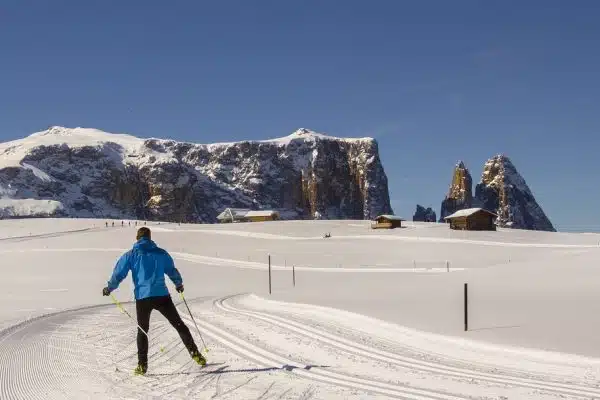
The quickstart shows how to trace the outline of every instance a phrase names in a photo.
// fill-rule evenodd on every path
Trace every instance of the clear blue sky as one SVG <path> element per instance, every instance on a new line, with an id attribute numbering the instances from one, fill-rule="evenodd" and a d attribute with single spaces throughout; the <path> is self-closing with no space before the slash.
<path id="1" fill-rule="evenodd" d="M 565 230 L 600 230 L 600 187 L 597 156 L 600 146 L 600 49 L 600 1 L 491 1 L 309 0 L 130 1 L 0 0 L 0 141 L 28 135 L 52 125 L 93 127 L 114 132 L 125 132 L 144 137 L 163 137 L 203 143 L 284 136 L 301 127 L 338 136 L 372 136 L 378 139 L 396 214 L 411 217 L 417 203 L 438 209 L 449 185 L 453 166 L 462 158 L 478 182 L 485 160 L 501 151 L 511 158 L 555 226 Z"/>

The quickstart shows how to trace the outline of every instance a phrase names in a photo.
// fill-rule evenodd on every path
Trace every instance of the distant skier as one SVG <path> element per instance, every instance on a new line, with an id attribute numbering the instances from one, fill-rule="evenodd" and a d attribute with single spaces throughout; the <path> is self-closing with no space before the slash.
<path id="1" fill-rule="evenodd" d="M 134 293 L 136 301 L 137 324 L 147 333 L 149 329 L 150 315 L 153 309 L 158 310 L 178 332 L 192 359 L 201 365 L 205 365 L 206 361 L 199 351 L 188 328 L 182 320 L 172 300 L 165 282 L 164 274 L 167 274 L 176 287 L 177 292 L 183 292 L 184 288 L 181 276 L 168 252 L 158 247 L 151 239 L 151 230 L 146 227 L 142 227 L 137 230 L 136 241 L 132 249 L 121 256 L 116 265 L 112 275 L 102 293 L 107 296 L 118 287 L 131 269 L 135 288 Z M 148 361 L 148 337 L 138 328 L 137 336 L 138 358 L 138 365 L 134 371 L 138 376 L 147 373 Z"/>

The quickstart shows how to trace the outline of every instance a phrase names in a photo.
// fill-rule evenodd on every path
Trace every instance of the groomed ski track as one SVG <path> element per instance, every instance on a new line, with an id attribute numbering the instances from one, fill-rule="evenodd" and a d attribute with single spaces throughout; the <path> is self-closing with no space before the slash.
<path id="1" fill-rule="evenodd" d="M 233 351 L 242 355 L 266 367 L 281 366 L 285 369 L 302 377 L 320 382 L 342 386 L 352 389 L 361 390 L 398 399 L 433 400 L 447 400 L 462 399 L 463 397 L 427 389 L 411 388 L 400 385 L 395 385 L 375 379 L 368 379 L 329 371 L 327 366 L 320 367 L 297 362 L 287 357 L 268 350 L 249 342 L 214 325 L 204 322 L 203 328 L 208 335 L 226 346 Z M 191 319 L 184 314 L 183 318 L 191 325 Z M 218 299 L 214 304 L 219 304 Z"/>
<path id="2" fill-rule="evenodd" d="M 454 366 L 452 360 L 445 360 L 446 363 L 424 361 L 423 359 L 390 352 L 372 346 L 368 346 L 322 329 L 316 328 L 305 318 L 290 318 L 293 314 L 286 310 L 286 318 L 273 313 L 253 311 L 235 305 L 235 298 L 240 295 L 221 298 L 214 301 L 215 307 L 223 312 L 241 316 L 246 316 L 298 334 L 337 348 L 342 352 L 349 352 L 357 356 L 434 374 L 455 378 L 463 378 L 514 387 L 519 387 L 533 389 L 562 398 L 569 396 L 587 398 L 600 398 L 600 388 L 556 381 L 548 375 L 535 377 L 523 372 L 506 369 L 496 368 L 494 373 L 479 372 L 488 368 L 484 365 L 472 365 L 468 368 Z"/>
<path id="3" fill-rule="evenodd" d="M 210 350 L 208 367 L 200 369 L 190 361 L 175 331 L 155 314 L 151 323 L 149 360 L 151 369 L 146 377 L 133 377 L 131 373 L 136 361 L 135 330 L 131 321 L 111 304 L 79 308 L 41 316 L 0 331 L 0 399 L 132 398 L 249 398 L 256 399 L 361 398 L 365 396 L 384 398 L 427 400 L 483 399 L 495 397 L 482 396 L 482 386 L 490 393 L 507 391 L 515 395 L 507 398 L 600 398 L 600 389 L 591 384 L 569 382 L 568 377 L 538 375 L 499 366 L 491 373 L 485 363 L 468 365 L 440 357 L 435 363 L 398 347 L 391 351 L 377 345 L 377 337 L 365 345 L 349 334 L 341 334 L 345 327 L 324 327 L 329 321 L 311 319 L 283 308 L 278 312 L 251 309 L 241 304 L 246 295 L 234 295 L 215 299 L 203 298 L 188 301 Z M 369 367 L 352 370 L 329 361 L 339 358 L 356 358 Z M 201 346 L 195 327 L 184 306 L 179 305 L 179 312 Z M 123 304 L 132 312 L 132 303 Z M 284 339 L 270 341 L 280 336 Z M 300 347 L 295 341 L 304 342 Z"/>
<path id="4" fill-rule="evenodd" d="M 43 399 L 50 394 L 52 399 L 63 398 L 73 398 L 70 389 L 93 388 L 93 392 L 109 396 L 112 391 L 106 392 L 108 386 L 146 379 L 147 386 L 159 393 L 176 398 L 187 398 L 167 389 L 179 390 L 181 386 L 171 379 L 167 381 L 162 376 L 176 377 L 186 367 L 194 366 L 188 361 L 173 367 L 166 373 L 151 373 L 146 377 L 130 377 L 130 372 L 135 363 L 135 344 L 130 340 L 126 346 L 129 354 L 124 358 L 121 350 L 115 354 L 100 345 L 110 337 L 97 333 L 88 339 L 96 341 L 95 360 L 85 351 L 90 349 L 90 342 L 74 344 L 73 332 L 68 329 L 80 323 L 79 317 L 107 318 L 106 311 L 113 311 L 114 305 L 88 307 L 51 314 L 27 321 L 0 332 L 0 364 L 1 380 L 0 399 Z M 296 375 L 303 379 L 381 395 L 390 398 L 428 400 L 451 400 L 464 398 L 460 396 L 447 395 L 433 391 L 405 388 L 371 379 L 358 378 L 340 373 L 333 373 L 320 370 L 318 366 L 311 367 L 252 344 L 214 325 L 200 319 L 203 333 L 213 345 L 215 342 L 257 364 L 258 368 L 248 369 L 247 374 L 262 370 L 277 370 Z M 159 338 L 150 343 L 149 359 L 152 369 L 160 361 L 168 361 L 175 355 L 184 352 L 177 336 L 165 341 L 163 333 L 173 328 L 164 324 L 158 327 L 154 326 L 150 332 L 151 338 L 159 334 Z M 131 328 L 124 333 L 109 331 L 105 333 L 124 338 L 135 338 Z M 189 316 L 180 306 L 180 313 L 193 332 L 195 328 Z M 195 375 L 208 375 L 212 371 L 201 369 Z M 160 354 L 158 346 L 165 346 L 165 354 Z M 134 391 L 131 385 L 124 385 L 128 391 Z M 201 388 L 191 386 L 188 390 Z M 118 372 L 111 377 L 111 371 Z M 209 359 L 209 367 L 214 360 Z M 114 360 L 105 360 L 111 356 Z"/>

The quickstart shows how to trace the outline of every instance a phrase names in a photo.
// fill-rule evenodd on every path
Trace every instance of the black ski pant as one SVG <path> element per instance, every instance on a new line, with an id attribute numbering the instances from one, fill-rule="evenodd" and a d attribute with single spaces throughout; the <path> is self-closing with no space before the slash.
<path id="1" fill-rule="evenodd" d="M 151 311 L 155 309 L 161 313 L 178 332 L 182 341 L 189 352 L 197 351 L 197 347 L 195 343 L 188 327 L 182 320 L 172 300 L 170 295 L 165 296 L 151 297 L 141 299 L 136 301 L 137 324 L 147 333 L 149 329 Z M 148 337 L 138 327 L 137 332 L 138 362 L 147 365 L 148 357 Z"/>

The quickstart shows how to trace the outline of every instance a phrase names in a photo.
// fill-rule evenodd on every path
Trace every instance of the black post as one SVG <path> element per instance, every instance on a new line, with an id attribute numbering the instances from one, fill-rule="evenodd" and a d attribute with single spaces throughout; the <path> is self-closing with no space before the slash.
<path id="1" fill-rule="evenodd" d="M 465 283 L 464 286 L 464 330 L 467 331 L 468 331 L 468 296 L 467 283 Z"/>
<path id="2" fill-rule="evenodd" d="M 269 253 L 268 258 L 268 266 L 269 284 L 269 294 L 271 294 L 271 257 Z"/>
<path id="3" fill-rule="evenodd" d="M 295 265 L 292 266 L 293 274 L 293 285 L 295 288 Z"/>

